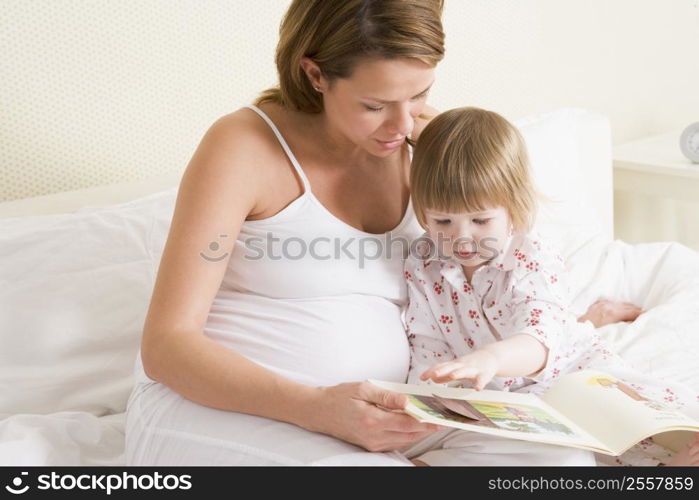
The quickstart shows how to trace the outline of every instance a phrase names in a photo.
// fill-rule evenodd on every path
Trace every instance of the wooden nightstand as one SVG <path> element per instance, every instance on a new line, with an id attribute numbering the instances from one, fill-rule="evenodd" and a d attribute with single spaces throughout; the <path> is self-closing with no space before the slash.
<path id="1" fill-rule="evenodd" d="M 699 251 L 699 164 L 694 164 L 682 155 L 679 146 L 680 130 L 631 142 L 615 147 L 613 151 L 615 236 L 630 243 L 661 241 L 678 241 Z"/>

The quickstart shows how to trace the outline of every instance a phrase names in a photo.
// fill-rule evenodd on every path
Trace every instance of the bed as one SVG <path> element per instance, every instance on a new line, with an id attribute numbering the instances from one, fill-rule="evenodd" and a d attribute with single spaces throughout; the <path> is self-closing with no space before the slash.
<path id="1" fill-rule="evenodd" d="M 134 362 L 139 346 L 141 330 L 176 199 L 180 174 L 172 173 L 142 181 L 114 184 L 0 203 L 0 465 L 124 465 L 124 420 L 127 399 L 132 387 Z M 608 325 L 600 331 L 628 361 L 644 372 L 699 388 L 699 254 L 675 242 L 630 245 L 613 239 L 611 140 L 609 121 L 600 114 L 580 109 L 560 109 L 515 120 L 526 139 L 538 188 L 546 196 L 536 228 L 558 246 L 566 260 L 574 291 L 573 309 L 580 314 L 595 300 L 603 296 L 636 303 L 646 311 L 634 322 Z"/>

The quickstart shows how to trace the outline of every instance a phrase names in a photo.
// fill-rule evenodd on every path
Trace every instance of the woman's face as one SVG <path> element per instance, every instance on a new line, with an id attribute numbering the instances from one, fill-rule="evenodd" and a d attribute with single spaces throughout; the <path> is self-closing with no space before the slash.
<path id="1" fill-rule="evenodd" d="M 380 157 L 385 157 L 398 150 L 412 131 L 417 117 L 423 110 L 428 92 L 434 80 L 434 67 L 415 59 L 397 59 L 365 60 L 356 65 L 350 78 L 335 79 L 330 86 L 326 80 L 321 80 L 326 118 L 330 127 L 339 132 L 352 143 L 373 155 Z"/>

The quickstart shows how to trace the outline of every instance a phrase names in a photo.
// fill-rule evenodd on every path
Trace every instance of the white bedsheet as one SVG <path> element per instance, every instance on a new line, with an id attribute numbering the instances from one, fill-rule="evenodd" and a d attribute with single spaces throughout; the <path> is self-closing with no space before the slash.
<path id="1" fill-rule="evenodd" d="M 87 412 L 61 412 L 46 415 L 28 414 L 13 415 L 0 420 L 0 466 L 73 466 L 78 465 L 101 466 L 116 466 L 125 464 L 124 441 L 125 412 L 99 417 Z"/>
<path id="2" fill-rule="evenodd" d="M 580 245 L 570 242 L 563 251 L 568 263 L 575 294 L 574 309 L 580 314 L 599 296 L 634 302 L 646 310 L 635 322 L 609 325 L 600 330 L 629 362 L 642 371 L 659 377 L 684 383 L 699 392 L 699 295 L 699 254 L 677 243 L 657 243 L 636 245 L 592 239 Z M 86 412 L 61 412 L 47 415 L 12 415 L 0 420 L 0 465 L 124 465 L 124 413 L 98 417 Z"/>

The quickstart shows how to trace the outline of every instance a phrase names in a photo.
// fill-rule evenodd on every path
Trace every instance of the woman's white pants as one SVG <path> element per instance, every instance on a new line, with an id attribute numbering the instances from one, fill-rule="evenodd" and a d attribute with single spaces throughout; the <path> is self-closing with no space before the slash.
<path id="1" fill-rule="evenodd" d="M 399 452 L 373 453 L 330 436 L 311 432 L 294 425 L 260 417 L 214 409 L 192 402 L 160 383 L 137 385 L 129 400 L 126 427 L 126 457 L 128 465 L 312 465 L 393 466 L 412 465 L 409 459 L 418 459 L 430 465 L 486 465 L 509 466 L 554 465 L 595 465 L 593 452 L 564 447 L 507 439 L 453 429 L 440 431 Z"/>

